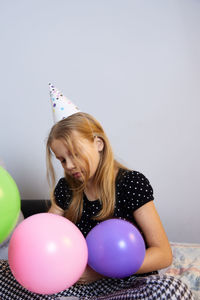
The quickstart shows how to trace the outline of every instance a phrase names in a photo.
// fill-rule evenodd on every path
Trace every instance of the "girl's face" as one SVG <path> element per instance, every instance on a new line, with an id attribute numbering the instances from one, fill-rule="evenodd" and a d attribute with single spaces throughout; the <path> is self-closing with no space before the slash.
<path id="1" fill-rule="evenodd" d="M 56 157 L 61 163 L 65 171 L 69 176 L 73 177 L 77 180 L 83 181 L 85 171 L 84 170 L 84 166 L 86 166 L 86 162 L 84 165 L 84 161 L 81 160 L 81 166 L 77 165 L 72 155 L 66 145 L 63 141 L 58 139 L 54 139 L 51 145 L 51 148 L 54 153 Z M 92 142 L 80 136 L 79 132 L 74 131 L 72 134 L 72 138 L 76 145 L 76 140 L 80 148 L 82 154 L 87 158 L 89 165 L 89 181 L 91 181 L 97 169 L 99 163 L 100 157 L 100 153 L 103 149 L 104 145 L 103 141 L 96 136 Z M 81 157 L 78 157 L 79 162 Z"/>

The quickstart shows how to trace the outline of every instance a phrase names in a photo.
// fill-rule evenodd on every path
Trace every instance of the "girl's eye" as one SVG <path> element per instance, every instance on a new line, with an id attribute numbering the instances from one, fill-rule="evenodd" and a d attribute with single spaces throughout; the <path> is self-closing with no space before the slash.
<path id="1" fill-rule="evenodd" d="M 65 158 L 64 160 L 61 160 L 61 163 L 65 163 L 66 162 Z"/>

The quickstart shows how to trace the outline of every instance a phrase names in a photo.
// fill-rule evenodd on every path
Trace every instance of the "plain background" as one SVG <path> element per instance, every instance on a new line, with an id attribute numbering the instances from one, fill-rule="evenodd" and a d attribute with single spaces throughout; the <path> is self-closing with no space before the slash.
<path id="1" fill-rule="evenodd" d="M 0 157 L 17 183 L 22 199 L 49 199 L 49 193 L 46 177 L 45 154 L 45 142 L 53 122 L 47 83 L 51 82 L 84 111 L 90 113 L 100 121 L 110 139 L 116 158 L 128 166 L 143 173 L 150 181 L 154 189 L 155 203 L 170 240 L 180 242 L 200 242 L 199 218 L 200 206 L 200 141 L 199 137 L 200 119 L 200 1 L 192 0 L 145 1 L 141 0 L 34 0 L 0 1 L 0 81 L 1 85 L 0 98 Z M 56 165 L 58 176 L 62 176 L 60 168 Z"/>

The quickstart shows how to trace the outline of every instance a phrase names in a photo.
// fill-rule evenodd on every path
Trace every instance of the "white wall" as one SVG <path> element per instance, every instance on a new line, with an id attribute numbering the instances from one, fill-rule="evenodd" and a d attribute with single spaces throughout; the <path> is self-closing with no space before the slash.
<path id="1" fill-rule="evenodd" d="M 199 230 L 200 192 L 199 158 L 200 148 L 199 134 L 200 88 L 200 2 L 195 0 L 151 1 L 117 0 L 17 0 L 0 2 L 0 81 L 1 85 L 0 100 L 0 156 L 18 185 L 22 199 L 48 199 L 48 188 L 45 175 L 45 141 L 53 121 L 49 100 L 48 83 L 52 82 L 79 106 L 82 110 L 92 114 L 101 122 L 109 136 L 117 158 L 128 166 L 144 173 L 149 179 L 154 189 L 156 206 L 160 214 L 170 240 L 186 242 L 200 242 Z"/>

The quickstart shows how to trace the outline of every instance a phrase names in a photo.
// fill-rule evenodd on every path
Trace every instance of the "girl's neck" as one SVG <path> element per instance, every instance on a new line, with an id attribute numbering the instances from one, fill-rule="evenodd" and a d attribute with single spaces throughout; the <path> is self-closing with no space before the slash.
<path id="1" fill-rule="evenodd" d="M 98 195 L 96 190 L 91 188 L 86 187 L 84 191 L 84 192 L 86 196 L 89 201 L 94 201 L 98 199 Z"/>
<path id="2" fill-rule="evenodd" d="M 86 189 L 85 187 L 84 192 L 86 196 L 89 201 L 94 201 L 98 199 L 98 193 L 96 188 L 92 180 L 90 180 L 87 182 Z"/>

